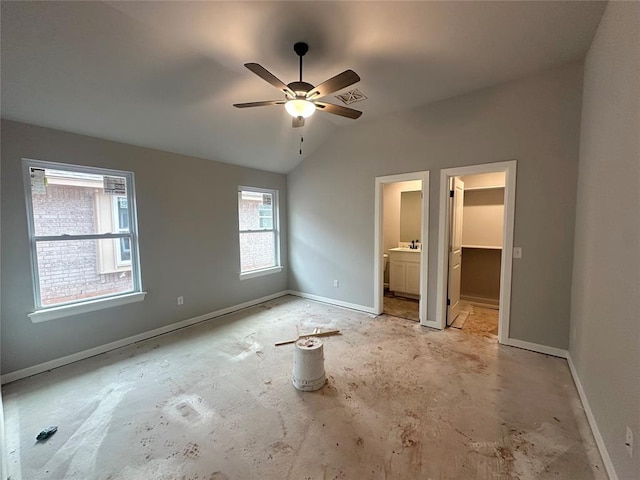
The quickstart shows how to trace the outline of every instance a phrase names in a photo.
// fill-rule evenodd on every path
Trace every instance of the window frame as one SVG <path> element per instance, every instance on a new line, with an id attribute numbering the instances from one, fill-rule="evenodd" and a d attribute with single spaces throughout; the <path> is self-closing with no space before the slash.
<path id="1" fill-rule="evenodd" d="M 113 225 L 119 232 L 123 229 L 120 224 L 120 200 L 124 198 L 127 203 L 127 217 L 128 229 L 131 229 L 129 216 L 130 214 L 130 210 L 128 206 L 129 202 L 128 196 L 124 195 L 113 195 L 112 201 Z M 131 258 L 131 240 L 129 236 L 122 238 L 129 238 L 130 242 L 128 254 L 130 258 L 126 261 L 122 257 L 126 251 L 122 247 L 123 241 L 116 242 L 116 267 L 119 268 L 128 267 L 132 265 Z"/>
<path id="2" fill-rule="evenodd" d="M 34 312 L 28 314 L 29 318 L 35 323 L 69 316 L 110 307 L 144 300 L 146 293 L 142 289 L 142 282 L 140 269 L 134 172 L 80 165 L 23 158 L 23 175 L 29 247 L 31 262 L 31 276 L 34 304 Z M 129 233 L 82 234 L 40 235 L 35 235 L 35 227 L 31 181 L 31 168 L 67 171 L 105 176 L 115 176 L 125 178 L 128 216 L 129 220 Z M 131 249 L 131 265 L 132 289 L 124 292 L 94 296 L 89 298 L 70 301 L 48 306 L 43 305 L 40 289 L 40 277 L 37 256 L 37 246 L 39 241 L 65 241 L 115 239 L 129 238 Z M 114 195 L 120 198 L 124 195 Z"/>
<path id="3" fill-rule="evenodd" d="M 281 272 L 283 268 L 281 263 L 280 246 L 280 237 L 281 239 L 280 229 L 279 190 L 242 185 L 237 188 L 238 204 L 237 202 L 238 222 L 238 245 L 240 248 L 240 240 L 241 234 L 272 232 L 274 239 L 274 265 L 269 267 L 258 269 L 243 271 L 241 257 L 239 264 L 240 272 L 239 274 L 240 280 L 248 279 L 270 274 Z M 266 193 L 272 195 L 272 228 L 269 229 L 261 228 L 253 230 L 240 230 L 240 201 L 242 192 L 247 192 L 263 194 Z M 259 216 L 259 220 L 266 217 Z"/>

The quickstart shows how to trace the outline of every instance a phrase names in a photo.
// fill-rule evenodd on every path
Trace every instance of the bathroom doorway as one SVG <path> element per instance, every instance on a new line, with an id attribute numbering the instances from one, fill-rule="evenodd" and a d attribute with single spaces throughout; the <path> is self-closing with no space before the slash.
<path id="1" fill-rule="evenodd" d="M 471 307 L 486 308 L 490 314 L 492 308 L 498 307 L 498 341 L 506 344 L 509 337 L 509 325 L 514 222 L 515 212 L 516 161 L 446 169 L 441 171 L 440 186 L 439 231 L 436 320 L 436 327 L 442 329 L 453 324 L 459 316 Z M 459 263 L 451 256 L 457 248 L 460 259 Z M 452 276 L 451 270 L 460 267 Z M 465 260 L 468 268 L 465 277 Z"/>
<path id="2" fill-rule="evenodd" d="M 426 321 L 427 301 L 428 204 L 429 172 L 416 172 L 407 174 L 394 175 L 376 178 L 375 207 L 374 309 L 377 314 L 384 313 L 424 323 Z"/>

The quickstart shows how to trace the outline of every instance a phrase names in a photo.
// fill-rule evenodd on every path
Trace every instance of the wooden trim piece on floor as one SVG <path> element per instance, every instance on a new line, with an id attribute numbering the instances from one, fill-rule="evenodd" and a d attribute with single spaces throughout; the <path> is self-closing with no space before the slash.
<path id="1" fill-rule="evenodd" d="M 34 375 L 104 353 L 132 344 L 136 343 L 208 320 L 256 305 L 277 298 L 287 295 L 289 291 L 282 291 L 270 295 L 188 319 L 106 344 L 52 360 L 36 365 L 2 375 L 0 382 L 4 384 Z"/>
<path id="2" fill-rule="evenodd" d="M 566 357 L 571 374 L 577 390 L 590 427 L 593 434 L 608 475 L 610 480 L 619 480 L 602 436 L 599 429 L 578 375 L 577 371 L 573 363 L 570 353 L 568 351 Z"/>

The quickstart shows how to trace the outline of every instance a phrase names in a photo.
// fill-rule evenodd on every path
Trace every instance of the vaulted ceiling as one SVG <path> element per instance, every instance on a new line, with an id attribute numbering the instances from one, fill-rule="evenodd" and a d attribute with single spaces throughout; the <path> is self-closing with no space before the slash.
<path id="1" fill-rule="evenodd" d="M 5 118 L 208 159 L 286 173 L 338 131 L 369 120 L 489 86 L 584 57 L 604 9 L 604 2 L 533 1 L 493 2 L 270 2 L 193 2 L 185 1 L 151 2 L 1 2 L 1 114 Z M 318 112 L 304 126 L 304 155 L 298 153 L 301 129 L 292 129 L 290 118 L 282 106 L 236 109 L 231 104 L 260 100 L 282 99 L 281 93 L 242 66 L 249 61 L 261 64 L 286 83 L 298 79 L 298 60 L 292 44 L 302 40 L 311 47 L 304 59 L 304 80 L 315 85 L 351 67 L 363 79 L 355 86 L 369 98 L 351 106 L 365 112 L 358 121 Z M 341 104 L 332 94 L 324 100 Z"/>

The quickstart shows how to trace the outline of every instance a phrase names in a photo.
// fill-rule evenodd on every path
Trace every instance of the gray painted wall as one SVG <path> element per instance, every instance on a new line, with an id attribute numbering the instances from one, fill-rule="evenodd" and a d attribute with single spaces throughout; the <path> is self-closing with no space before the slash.
<path id="1" fill-rule="evenodd" d="M 0 478 L 3 480 L 7 479 L 8 475 L 7 453 L 5 437 L 4 416 L 2 394 L 0 389 Z M 0 372 L 1 370 L 1 354 L 2 348 L 1 343 L 1 324 L 0 327 Z M 0 221 L 0 249 L 1 251 L 2 237 L 2 225 Z M 0 273 L 2 269 L 2 257 L 0 254 Z M 2 291 L 1 280 L 1 274 L 0 277 L 0 292 Z M 1 294 L 0 296 L 0 312 L 2 303 Z M 0 180 L 0 199 L 1 197 L 1 182 Z M 0 220 L 2 215 L 0 210 Z M 1 163 L 1 156 L 0 161 Z"/>
<path id="2" fill-rule="evenodd" d="M 278 274 L 240 281 L 237 208 L 237 185 L 247 185 L 280 190 L 283 264 L 287 263 L 287 199 L 286 176 L 149 149 L 3 120 L 1 130 L 2 139 L 1 194 L 2 373 L 7 373 L 134 335 L 287 289 L 287 269 Z M 145 301 L 33 325 L 26 315 L 34 310 L 25 203 L 22 178 L 21 157 L 134 171 L 136 184 L 141 265 L 143 288 L 148 294 Z M 177 307 L 175 298 L 184 294 L 185 305 Z"/>
<path id="3" fill-rule="evenodd" d="M 640 2 L 609 2 L 585 62 L 584 91 L 575 238 L 570 353 L 579 378 L 619 479 L 637 479 L 640 474 L 640 173 Z M 627 425 L 633 429 L 635 441 L 633 460 L 627 453 L 624 443 Z"/>
<path id="4" fill-rule="evenodd" d="M 367 123 L 366 114 L 355 124 L 347 128 L 293 170 L 288 177 L 290 216 L 290 289 L 369 307 L 373 306 L 374 216 L 374 180 L 376 176 L 430 170 L 429 320 L 435 318 L 438 203 L 440 169 L 444 168 L 516 159 L 518 163 L 515 232 L 515 244 L 523 247 L 523 258 L 514 262 L 510 337 L 560 348 L 568 348 L 573 237 L 582 86 L 582 64 L 571 64 L 560 68 Z M 340 288 L 333 288 L 333 279 L 340 279 Z"/>

